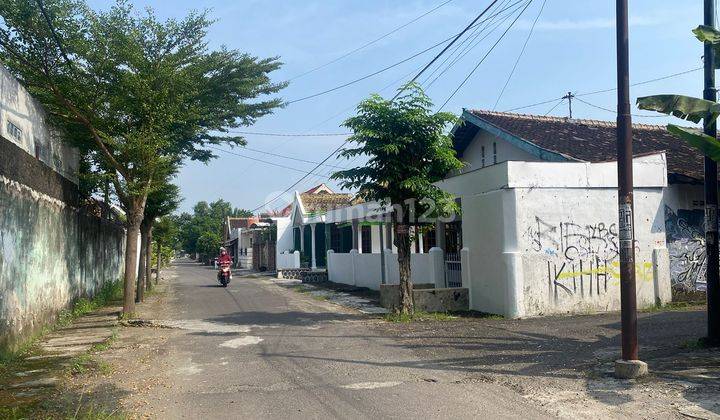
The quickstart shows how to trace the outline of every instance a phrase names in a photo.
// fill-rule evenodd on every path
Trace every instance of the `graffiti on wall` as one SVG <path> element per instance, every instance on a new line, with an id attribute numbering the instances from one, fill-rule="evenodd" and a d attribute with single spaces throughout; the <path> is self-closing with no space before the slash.
<path id="1" fill-rule="evenodd" d="M 547 282 L 549 296 L 556 302 L 561 295 L 577 296 L 583 298 L 606 294 L 609 286 L 619 286 L 620 273 L 619 266 L 618 230 L 616 224 L 597 223 L 583 225 L 571 222 L 550 223 L 536 216 L 535 222 L 524 234 L 530 241 L 530 246 L 533 251 L 547 255 Z M 646 262 L 636 264 L 636 279 L 641 280 L 653 280 L 653 264 Z"/>
<path id="2" fill-rule="evenodd" d="M 689 291 L 706 290 L 706 262 L 704 228 L 704 210 L 686 210 L 680 209 L 675 212 L 669 207 L 665 205 L 665 221 L 667 237 L 667 245 L 670 261 L 670 271 L 672 287 L 677 290 Z"/>

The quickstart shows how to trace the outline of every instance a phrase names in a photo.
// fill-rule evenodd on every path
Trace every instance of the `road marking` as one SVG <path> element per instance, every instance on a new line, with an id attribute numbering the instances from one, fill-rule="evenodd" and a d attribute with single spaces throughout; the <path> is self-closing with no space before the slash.
<path id="1" fill-rule="evenodd" d="M 351 384 L 342 386 L 343 388 L 357 390 L 363 390 L 383 388 L 392 387 L 402 384 L 402 382 L 394 381 L 389 382 L 364 382 Z"/>
<path id="2" fill-rule="evenodd" d="M 154 323 L 180 329 L 210 333 L 226 334 L 237 333 L 246 333 L 252 330 L 250 326 L 207 321 L 201 320 L 161 320 Z"/>
<path id="3" fill-rule="evenodd" d="M 244 346 L 250 345 L 257 344 L 263 341 L 263 339 L 258 337 L 252 336 L 243 337 L 227 341 L 220 344 L 221 347 L 238 348 Z"/>

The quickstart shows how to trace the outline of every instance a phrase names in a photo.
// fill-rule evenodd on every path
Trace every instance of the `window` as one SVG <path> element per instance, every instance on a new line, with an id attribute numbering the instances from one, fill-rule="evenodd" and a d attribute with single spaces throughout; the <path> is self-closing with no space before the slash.
<path id="1" fill-rule="evenodd" d="M 372 253 L 372 249 L 371 226 L 363 225 L 365 226 L 361 226 L 361 253 Z"/>
<path id="2" fill-rule="evenodd" d="M 17 126 L 10 121 L 8 119 L 6 126 L 7 131 L 9 135 L 13 138 L 18 141 L 21 141 L 22 137 L 22 130 Z"/>
<path id="3" fill-rule="evenodd" d="M 42 145 L 36 142 L 35 141 L 34 147 L 35 155 L 36 159 L 41 160 L 42 160 L 43 152 Z"/>
<path id="4" fill-rule="evenodd" d="M 493 142 L 493 164 L 496 164 L 497 162 L 497 146 L 496 142 Z"/>
<path id="5" fill-rule="evenodd" d="M 481 166 L 484 167 L 485 167 L 485 146 L 481 146 Z"/>

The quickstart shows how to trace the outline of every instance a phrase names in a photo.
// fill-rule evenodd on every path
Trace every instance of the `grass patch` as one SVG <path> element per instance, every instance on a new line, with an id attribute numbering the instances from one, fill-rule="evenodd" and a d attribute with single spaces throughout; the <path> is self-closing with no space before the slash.
<path id="1" fill-rule="evenodd" d="M 83 407 L 81 400 L 75 407 L 68 405 L 61 405 L 48 403 L 36 404 L 31 406 L 11 407 L 0 407 L 0 419 L 15 420 L 44 419 L 92 420 L 121 420 L 128 419 L 128 416 L 93 406 Z"/>
<path id="2" fill-rule="evenodd" d="M 397 312 L 389 313 L 384 316 L 385 321 L 397 323 L 406 323 L 416 321 L 448 321 L 457 319 L 460 317 L 447 312 L 430 312 L 432 313 L 416 311 L 412 314 L 404 314 Z"/>
<path id="3" fill-rule="evenodd" d="M 657 312 L 680 311 L 691 309 L 697 306 L 702 304 L 701 302 L 685 301 L 674 301 L 666 304 L 657 304 L 647 308 L 642 309 L 640 312 L 653 313 Z"/>

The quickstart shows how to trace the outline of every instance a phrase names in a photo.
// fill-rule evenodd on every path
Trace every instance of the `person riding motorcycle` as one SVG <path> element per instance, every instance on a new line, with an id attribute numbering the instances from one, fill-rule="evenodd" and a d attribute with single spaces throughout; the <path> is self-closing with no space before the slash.
<path id="1" fill-rule="evenodd" d="M 226 249 L 223 247 L 220 251 L 220 255 L 217 259 L 217 263 L 220 268 L 217 275 L 218 279 L 219 281 L 221 276 L 223 267 L 229 267 L 232 263 L 232 257 L 228 254 Z"/>

